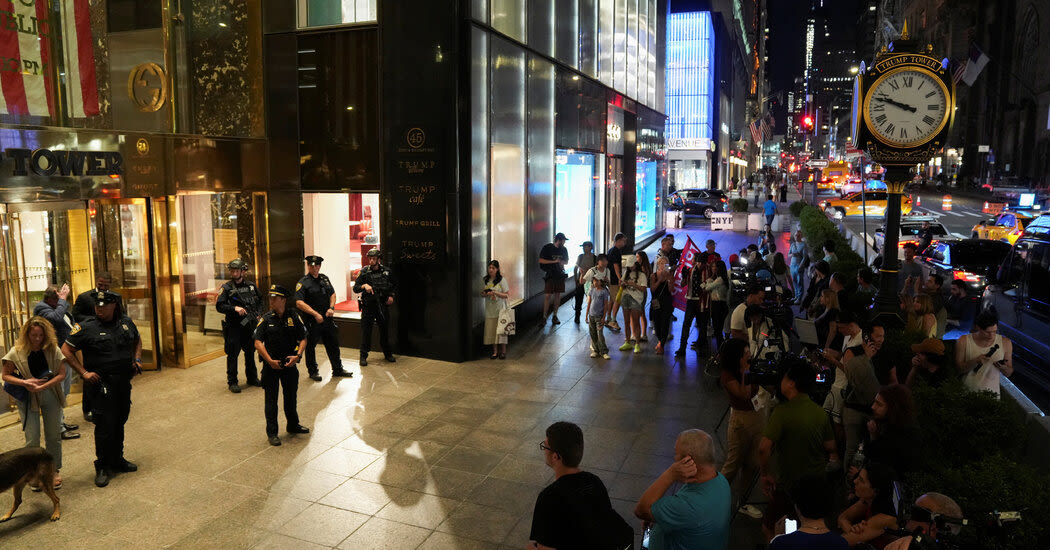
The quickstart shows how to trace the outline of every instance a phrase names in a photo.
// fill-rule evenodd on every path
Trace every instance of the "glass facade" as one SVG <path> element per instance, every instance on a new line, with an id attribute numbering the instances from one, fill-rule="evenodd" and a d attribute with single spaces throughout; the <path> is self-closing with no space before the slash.
<path id="1" fill-rule="evenodd" d="M 490 253 L 492 258 L 500 261 L 503 275 L 508 279 L 511 303 L 524 298 L 526 265 L 525 238 L 526 163 L 525 120 L 525 91 L 526 87 L 525 52 L 506 40 L 492 37 L 490 41 L 490 205 Z"/>
<path id="2" fill-rule="evenodd" d="M 556 150 L 555 222 L 554 231 L 565 233 L 575 244 L 595 240 L 595 180 L 599 173 L 596 169 L 596 154 L 578 153 L 564 149 Z"/>
<path id="3" fill-rule="evenodd" d="M 298 0 L 298 27 L 302 28 L 360 23 L 376 23 L 377 15 L 376 0 Z"/>
<path id="4" fill-rule="evenodd" d="M 356 295 L 351 290 L 359 272 L 366 263 L 365 258 L 368 251 L 380 246 L 380 197 L 378 193 L 303 193 L 304 232 L 304 251 L 306 255 L 318 255 L 325 259 L 322 270 L 329 278 L 336 291 L 336 316 L 348 318 L 361 318 Z"/>
<path id="5" fill-rule="evenodd" d="M 657 35 L 663 20 L 656 0 L 471 0 L 471 15 L 475 20 L 491 25 L 496 31 L 526 44 L 529 48 L 555 59 L 656 110 L 662 110 L 664 100 L 657 48 Z"/>
<path id="6" fill-rule="evenodd" d="M 714 135 L 714 33 L 710 12 L 671 13 L 668 17 L 668 27 L 666 103 L 668 116 L 666 134 L 667 139 L 712 139 Z"/>
<path id="7" fill-rule="evenodd" d="M 636 162 L 636 195 L 635 232 L 636 238 L 646 235 L 656 230 L 660 210 L 661 196 L 661 190 L 657 174 L 657 161 L 639 157 Z"/>

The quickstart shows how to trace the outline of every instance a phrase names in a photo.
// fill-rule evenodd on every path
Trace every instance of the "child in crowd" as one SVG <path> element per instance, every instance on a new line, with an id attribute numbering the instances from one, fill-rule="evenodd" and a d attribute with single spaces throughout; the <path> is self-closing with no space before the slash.
<path id="1" fill-rule="evenodd" d="M 595 276 L 591 281 L 591 288 L 588 294 L 587 313 L 587 318 L 592 349 L 590 357 L 594 358 L 600 356 L 605 359 L 610 359 L 604 335 L 605 315 L 610 302 L 610 295 L 606 285 L 606 280 Z"/>

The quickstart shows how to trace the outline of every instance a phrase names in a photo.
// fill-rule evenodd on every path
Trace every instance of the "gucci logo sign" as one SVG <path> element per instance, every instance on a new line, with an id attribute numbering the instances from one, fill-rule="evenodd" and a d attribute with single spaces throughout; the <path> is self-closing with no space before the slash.
<path id="1" fill-rule="evenodd" d="M 607 139 L 614 141 L 619 141 L 622 137 L 622 130 L 620 126 L 614 123 L 608 123 L 607 126 Z"/>
<path id="2" fill-rule="evenodd" d="M 155 63 L 150 62 L 138 65 L 130 72 L 128 82 L 128 96 L 141 112 L 155 112 L 162 108 L 167 100 L 168 92 L 168 80 L 165 70 Z"/>

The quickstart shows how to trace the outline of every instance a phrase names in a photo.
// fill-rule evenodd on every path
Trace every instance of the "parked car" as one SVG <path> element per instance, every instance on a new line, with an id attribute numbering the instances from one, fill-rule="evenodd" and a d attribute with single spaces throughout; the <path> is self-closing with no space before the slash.
<path id="1" fill-rule="evenodd" d="M 899 249 L 899 256 L 903 258 L 903 246 L 909 242 L 918 244 L 920 239 L 919 234 L 925 221 L 930 223 L 934 239 L 966 238 L 965 236 L 952 233 L 939 221 L 939 216 L 913 213 L 906 215 L 901 215 L 900 232 L 898 245 Z M 879 226 L 876 230 L 874 237 L 876 251 L 881 251 L 885 241 L 885 226 Z"/>
<path id="2" fill-rule="evenodd" d="M 996 275 L 999 267 L 1010 251 L 1010 246 L 1004 242 L 978 239 L 948 239 L 934 241 L 917 256 L 926 277 L 935 274 L 942 275 L 946 289 L 954 279 L 961 279 L 967 283 L 968 294 L 972 296 L 981 296 L 990 279 Z"/>
<path id="3" fill-rule="evenodd" d="M 859 179 L 851 179 L 850 181 L 843 185 L 840 191 L 843 197 L 854 193 L 858 193 L 861 191 L 862 185 L 865 185 L 865 191 L 886 191 L 887 187 L 884 181 L 877 179 L 869 179 L 865 182 Z"/>
<path id="4" fill-rule="evenodd" d="M 1026 213 L 1013 211 L 1006 211 L 998 214 L 995 218 L 981 221 L 972 228 L 972 238 L 999 240 L 1011 244 L 1015 243 L 1035 216 Z"/>
<path id="5" fill-rule="evenodd" d="M 681 210 L 686 214 L 699 214 L 709 218 L 715 213 L 728 211 L 728 198 L 724 191 L 712 189 L 680 189 L 667 196 L 667 204 L 669 208 Z"/>
<path id="6" fill-rule="evenodd" d="M 1050 306 L 1050 223 L 1050 214 L 1044 214 L 1029 223 L 1022 235 L 1018 238 L 998 270 L 993 282 L 985 289 L 982 300 L 982 309 L 994 311 L 998 315 L 1000 332 L 1009 337 L 1018 345 L 1028 349 L 1035 357 L 1050 358 Z"/>
<path id="7" fill-rule="evenodd" d="M 863 193 L 855 193 L 839 199 L 827 199 L 820 203 L 822 210 L 826 211 L 830 210 L 836 219 L 840 219 L 845 216 L 866 214 L 870 216 L 883 216 L 887 207 L 888 195 L 884 190 Z M 912 201 L 910 197 L 904 195 L 901 200 L 901 214 L 909 214 L 912 210 Z"/>

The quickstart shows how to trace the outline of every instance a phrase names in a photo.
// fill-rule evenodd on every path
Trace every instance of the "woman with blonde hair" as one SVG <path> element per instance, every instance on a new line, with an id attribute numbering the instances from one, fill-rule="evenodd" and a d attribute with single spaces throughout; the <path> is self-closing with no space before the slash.
<path id="1" fill-rule="evenodd" d="M 915 296 L 911 303 L 911 307 L 907 309 L 907 319 L 906 330 L 912 331 L 912 330 L 921 332 L 924 338 L 936 338 L 937 323 L 932 300 L 930 296 L 924 293 Z M 902 310 L 907 302 L 906 296 L 902 305 Z"/>
<path id="2" fill-rule="evenodd" d="M 34 316 L 21 327 L 17 342 L 2 359 L 2 376 L 6 389 L 15 397 L 23 423 L 27 447 L 40 447 L 41 423 L 42 418 L 47 451 L 53 456 L 56 471 L 61 469 L 62 463 L 61 437 L 62 427 L 62 414 L 65 403 L 65 398 L 61 385 L 66 376 L 65 358 L 58 346 L 54 329 L 50 322 L 39 316 Z M 61 488 L 62 477 L 56 473 L 54 480 L 55 488 Z"/>

